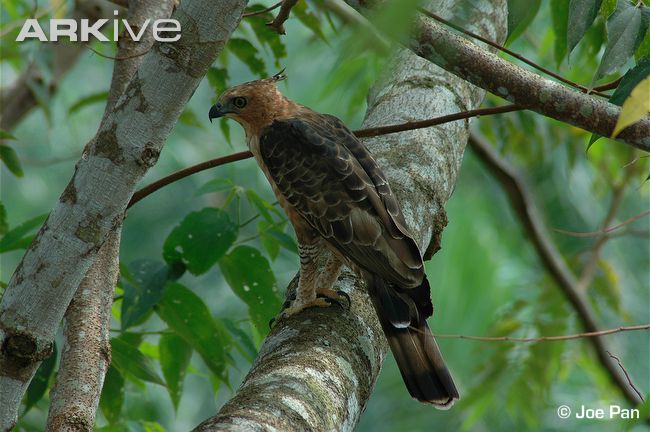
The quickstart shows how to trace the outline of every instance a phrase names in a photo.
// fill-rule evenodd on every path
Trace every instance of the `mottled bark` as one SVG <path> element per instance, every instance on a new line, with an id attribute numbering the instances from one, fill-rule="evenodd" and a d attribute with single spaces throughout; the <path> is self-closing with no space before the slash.
<path id="1" fill-rule="evenodd" d="M 54 388 L 50 395 L 50 406 L 46 427 L 47 431 L 92 431 L 106 372 L 110 364 L 111 352 L 109 331 L 114 290 L 119 273 L 119 250 L 121 231 L 121 224 L 111 232 L 100 249 L 95 260 L 77 290 L 65 315 L 64 348 Z M 117 100 L 124 92 L 131 77 L 145 57 L 133 54 L 147 52 L 154 44 L 152 26 L 148 27 L 139 42 L 133 41 L 126 31 L 121 35 L 116 58 L 125 59 L 115 61 L 104 117 L 111 113 Z M 135 32 L 148 19 L 152 21 L 170 17 L 175 4 L 174 0 L 141 0 L 129 2 L 127 18 Z"/>
<path id="2" fill-rule="evenodd" d="M 604 136 L 611 136 L 621 111 L 620 107 L 597 97 L 583 93 L 546 78 L 498 57 L 446 28 L 439 22 L 417 17 L 415 35 L 410 41 L 409 46 L 414 52 L 456 75 L 506 100 L 546 116 Z M 650 116 L 646 116 L 623 130 L 615 139 L 645 151 L 650 151 Z"/>
<path id="3" fill-rule="evenodd" d="M 212 418 L 197 426 L 196 431 L 258 431 L 353 430 L 359 419 L 379 373 L 387 345 L 365 290 L 354 275 L 344 271 L 336 286 L 349 293 L 352 301 L 351 311 L 346 312 L 336 307 L 308 310 L 277 325 L 265 341 L 257 359 L 235 396 Z M 425 129 L 364 140 L 383 168 L 401 202 L 407 221 L 422 249 L 430 255 L 439 248 L 440 236 L 446 222 L 443 206 L 451 194 L 456 180 L 467 138 L 469 121 L 462 121 Z M 391 124 L 474 108 L 481 103 L 484 92 L 405 49 L 395 53 L 390 69 L 371 92 L 364 127 Z M 490 1 L 474 2 L 478 7 L 465 26 L 493 40 L 504 41 L 506 29 L 506 0 Z M 451 14 L 455 1 L 433 1 L 437 11 L 445 16 Z M 429 275 L 433 290 L 436 290 L 435 275 Z M 431 323 L 435 329 L 435 314 Z"/>
<path id="4" fill-rule="evenodd" d="M 13 275 L 5 292 L 0 309 L 0 430 L 10 429 L 15 421 L 21 398 L 41 361 L 51 354 L 53 337 L 72 297 L 108 234 L 120 224 L 124 211 L 136 184 L 156 161 L 164 142 L 189 98 L 237 25 L 247 2 L 243 0 L 227 0 L 216 3 L 203 0 L 183 1 L 174 16 L 182 25 L 182 39 L 173 43 L 157 43 L 145 57 L 113 110 L 103 121 L 96 136 L 86 148 L 70 182 Z"/>
<path id="5" fill-rule="evenodd" d="M 562 84 L 543 77 L 503 59 L 485 49 L 483 43 L 474 43 L 467 38 L 453 32 L 439 22 L 428 18 L 423 14 L 417 14 L 414 20 L 413 30 L 407 45 L 413 52 L 461 78 L 506 100 L 529 109 L 538 113 L 604 136 L 611 136 L 621 111 L 620 107 L 598 98 L 567 87 Z M 650 116 L 646 116 L 634 124 L 624 129 L 615 139 L 645 151 L 650 151 Z M 346 0 L 348 4 L 363 13 L 370 8 L 379 7 L 387 0 Z M 439 15 L 437 8 L 431 6 L 429 10 L 434 11 Z"/>
<path id="6" fill-rule="evenodd" d="M 92 431 L 94 427 L 95 417 L 105 376 L 111 361 L 111 352 L 109 331 L 114 289 L 119 274 L 119 258 L 120 232 L 118 230 L 110 234 L 100 251 L 94 264 L 84 278 L 66 312 L 64 332 L 64 344 L 55 386 L 50 394 L 50 406 L 46 427 L 46 431 Z"/>

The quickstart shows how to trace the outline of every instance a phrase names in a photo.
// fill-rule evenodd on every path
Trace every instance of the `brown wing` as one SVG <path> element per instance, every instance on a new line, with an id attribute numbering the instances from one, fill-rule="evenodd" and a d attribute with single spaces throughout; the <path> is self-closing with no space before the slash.
<path id="1" fill-rule="evenodd" d="M 423 264 L 418 247 L 407 231 L 401 210 L 382 172 L 364 145 L 336 117 L 314 113 L 308 113 L 299 117 L 274 122 L 262 131 L 260 139 L 260 150 L 262 159 L 278 189 L 302 217 L 331 244 L 360 267 L 404 288 L 416 286 L 423 280 Z"/>

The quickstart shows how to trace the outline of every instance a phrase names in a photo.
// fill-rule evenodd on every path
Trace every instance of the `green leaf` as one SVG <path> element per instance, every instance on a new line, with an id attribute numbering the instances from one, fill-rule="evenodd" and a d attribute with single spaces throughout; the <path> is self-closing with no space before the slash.
<path id="1" fill-rule="evenodd" d="M 551 12 L 551 16 L 555 38 L 554 43 L 554 53 L 556 64 L 559 66 L 562 62 L 567 52 L 567 37 L 568 23 L 569 3 L 565 0 L 551 0 L 550 4 Z"/>
<path id="2" fill-rule="evenodd" d="M 179 117 L 179 121 L 183 124 L 190 126 L 201 128 L 205 127 L 203 123 L 199 120 L 195 112 L 191 108 L 186 108 Z"/>
<path id="3" fill-rule="evenodd" d="M 252 73 L 257 74 L 260 78 L 264 78 L 268 76 L 265 65 L 257 50 L 248 40 L 240 38 L 231 38 L 228 42 L 227 47 L 235 56 L 248 66 Z"/>
<path id="4" fill-rule="evenodd" d="M 148 259 L 142 259 L 130 263 L 128 267 L 132 280 L 123 279 L 123 287 L 124 291 L 121 312 L 121 329 L 125 330 L 134 325 L 140 324 L 153 310 L 153 306 L 159 301 L 162 296 L 165 285 L 171 273 L 171 268 L 165 263 Z"/>
<path id="5" fill-rule="evenodd" d="M 279 254 L 280 248 L 280 244 L 274 238 L 270 236 L 267 232 L 273 224 L 271 224 L 266 221 L 259 221 L 256 227 L 260 237 L 260 241 L 262 245 L 269 255 L 269 256 L 273 262 Z"/>
<path id="6" fill-rule="evenodd" d="M 24 173 L 17 155 L 15 151 L 12 147 L 5 145 L 0 144 L 0 158 L 11 172 L 18 177 L 23 177 Z"/>
<path id="7" fill-rule="evenodd" d="M 13 135 L 6 131 L 2 129 L 0 129 L 0 139 L 7 140 L 16 140 L 16 139 Z"/>
<path id="8" fill-rule="evenodd" d="M 202 185 L 195 193 L 197 196 L 209 193 L 223 192 L 232 190 L 236 186 L 230 179 L 224 178 L 215 178 Z"/>
<path id="9" fill-rule="evenodd" d="M 82 98 L 71 106 L 68 111 L 69 115 L 73 114 L 83 108 L 89 105 L 106 101 L 108 97 L 108 91 L 103 91 L 101 92 L 95 93 L 88 96 Z"/>
<path id="10" fill-rule="evenodd" d="M 508 32 L 507 41 L 511 42 L 516 39 L 519 35 L 523 33 L 535 17 L 539 9 L 541 2 L 540 0 L 531 0 L 527 1 L 515 0 L 508 0 Z"/>
<path id="11" fill-rule="evenodd" d="M 624 75 L 620 83 L 608 102 L 621 106 L 628 97 L 633 89 L 645 78 L 650 75 L 650 57 L 648 57 L 639 60 L 638 64 Z"/>
<path id="12" fill-rule="evenodd" d="M 191 359 L 192 351 L 191 346 L 187 344 L 183 338 L 175 334 L 163 334 L 160 339 L 158 348 L 159 348 L 160 363 L 165 380 L 167 384 L 167 389 L 175 409 L 177 409 L 182 393 L 183 383 L 186 371 Z"/>
<path id="13" fill-rule="evenodd" d="M 257 355 L 257 350 L 253 341 L 250 336 L 236 325 L 234 321 L 227 319 L 223 319 L 222 321 L 225 327 L 233 337 L 233 340 L 237 349 L 249 362 L 253 362 Z"/>
<path id="14" fill-rule="evenodd" d="M 633 124 L 650 113 L 650 76 L 648 76 L 635 87 L 623 104 L 619 117 L 612 133 L 612 137 L 616 136 L 625 128 Z"/>
<path id="15" fill-rule="evenodd" d="M 126 341 L 121 337 L 117 338 L 111 338 L 112 356 L 112 363 L 120 372 L 124 376 L 132 376 L 139 379 L 165 386 L 164 381 L 156 371 L 152 360 L 141 353 L 137 348 Z"/>
<path id="16" fill-rule="evenodd" d="M 250 203 L 258 210 L 263 218 L 270 223 L 274 223 L 275 222 L 270 213 L 273 212 L 277 214 L 277 210 L 269 203 L 265 200 L 260 197 L 255 191 L 251 189 L 246 189 L 245 194 Z"/>
<path id="17" fill-rule="evenodd" d="M 321 28 L 321 21 L 313 14 L 308 10 L 307 1 L 300 1 L 292 8 L 292 12 L 304 26 L 311 30 L 317 37 L 326 42 L 328 42 Z"/>
<path id="18" fill-rule="evenodd" d="M 226 359 L 225 353 L 230 341 L 227 334 L 220 324 L 213 318 L 204 302 L 193 292 L 179 283 L 174 282 L 168 284 L 164 292 L 163 296 L 156 309 L 158 314 L 168 326 L 180 336 L 195 350 L 200 354 L 203 360 L 213 373 L 223 379 Z"/>
<path id="19" fill-rule="evenodd" d="M 595 142 L 601 138 L 602 138 L 602 136 L 595 133 L 592 133 L 587 147 L 586 152 L 588 152 L 590 148 Z"/>
<path id="20" fill-rule="evenodd" d="M 124 400 L 125 393 L 124 388 L 124 379 L 121 373 L 116 369 L 114 365 L 111 365 L 108 370 L 105 379 L 99 404 L 104 415 L 111 425 L 120 421 L 122 417 L 121 412 Z"/>
<path id="21" fill-rule="evenodd" d="M 600 9 L 599 14 L 603 19 L 607 20 L 611 14 L 615 11 L 617 3 L 618 0 L 603 0 L 602 5 Z"/>
<path id="22" fill-rule="evenodd" d="M 598 305 L 597 301 L 599 297 L 613 310 L 620 314 L 624 313 L 622 302 L 622 293 L 620 279 L 615 267 L 608 261 L 602 258 L 598 260 L 598 267 L 600 271 L 596 273 L 591 285 L 589 298 L 593 301 L 596 306 Z"/>
<path id="23" fill-rule="evenodd" d="M 642 41 L 648 28 L 648 24 L 650 17 L 640 9 L 625 0 L 620 0 L 617 5 L 617 9 L 607 22 L 607 29 L 608 39 L 605 51 L 602 58 L 593 80 L 595 82 L 604 76 L 617 70 L 622 66 L 633 56 L 635 51 Z"/>
<path id="24" fill-rule="evenodd" d="M 166 432 L 166 429 L 161 425 L 157 422 L 153 421 L 146 421 L 140 420 L 140 426 L 142 426 L 143 430 L 143 432 Z"/>
<path id="25" fill-rule="evenodd" d="M 214 208 L 205 208 L 199 211 L 188 214 L 180 224 L 174 228 L 166 240 L 163 247 L 163 253 L 165 260 L 169 263 L 181 260 L 192 274 L 197 275 L 207 272 L 227 251 L 237 238 L 238 232 L 238 226 L 231 221 L 227 213 L 220 209 Z"/>
<path id="26" fill-rule="evenodd" d="M 9 225 L 7 219 L 7 214 L 6 209 L 1 200 L 0 203 L 0 235 L 4 236 L 9 230 Z"/>
<path id="27" fill-rule="evenodd" d="M 0 241 L 0 254 L 15 249 L 17 244 L 21 242 L 26 235 L 39 226 L 43 225 L 49 214 L 43 214 L 29 220 L 14 228 L 5 234 Z"/>
<path id="28" fill-rule="evenodd" d="M 268 27 L 266 23 L 273 20 L 273 16 L 271 12 L 266 13 L 249 17 L 246 21 L 252 28 L 259 42 L 264 46 L 269 47 L 278 65 L 278 60 L 287 56 L 286 48 L 279 34 Z M 247 8 L 248 11 L 253 12 L 258 12 L 266 8 L 258 3 Z"/>
<path id="29" fill-rule="evenodd" d="M 220 260 L 219 264 L 224 277 L 234 292 L 239 297 L 248 305 L 251 318 L 258 332 L 262 335 L 268 333 L 268 323 L 278 312 L 282 304 L 279 296 L 275 278 L 268 262 L 257 249 L 247 246 L 240 246 Z"/>
<path id="30" fill-rule="evenodd" d="M 602 0 L 570 0 L 569 4 L 567 37 L 568 49 L 569 53 L 571 53 L 577 44 L 578 44 L 594 21 L 600 8 Z"/>
<path id="31" fill-rule="evenodd" d="M 228 72 L 226 68 L 219 68 L 214 66 L 209 68 L 207 75 L 208 81 L 210 85 L 214 90 L 215 94 L 219 95 L 225 91 L 227 87 L 227 81 L 229 77 Z"/>
<path id="32" fill-rule="evenodd" d="M 25 404 L 25 409 L 23 415 L 33 407 L 44 395 L 48 388 L 50 379 L 53 373 L 56 362 L 57 352 L 56 344 L 54 344 L 53 351 L 51 355 L 42 362 L 30 384 L 26 393 Z"/>
<path id="33" fill-rule="evenodd" d="M 230 123 L 227 118 L 223 118 L 219 119 L 219 126 L 221 131 L 230 147 L 232 147 Z"/>
<path id="34" fill-rule="evenodd" d="M 257 226 L 258 231 L 263 244 L 273 259 L 274 259 L 274 253 L 277 256 L 276 248 L 283 247 L 287 250 L 298 255 L 298 248 L 294 239 L 277 227 L 277 224 L 270 224 L 265 221 L 260 221 Z"/>

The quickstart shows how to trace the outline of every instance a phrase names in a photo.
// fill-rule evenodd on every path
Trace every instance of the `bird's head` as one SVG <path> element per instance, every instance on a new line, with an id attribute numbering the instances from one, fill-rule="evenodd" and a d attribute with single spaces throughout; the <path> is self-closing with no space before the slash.
<path id="1" fill-rule="evenodd" d="M 277 88 L 277 83 L 286 78 L 282 71 L 269 78 L 245 83 L 227 89 L 220 97 L 217 103 L 210 108 L 209 115 L 210 120 L 221 117 L 232 118 L 242 125 L 248 135 L 259 130 L 276 119 L 282 117 L 293 103 L 284 97 Z"/>

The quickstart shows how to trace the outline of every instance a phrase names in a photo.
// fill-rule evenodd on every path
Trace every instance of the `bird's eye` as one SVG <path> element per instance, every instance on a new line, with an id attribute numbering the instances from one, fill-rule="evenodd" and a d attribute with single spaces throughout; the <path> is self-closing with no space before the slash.
<path id="1" fill-rule="evenodd" d="M 236 108 L 240 109 L 244 108 L 247 104 L 247 102 L 246 98 L 242 97 L 235 97 L 232 102 L 233 104 Z"/>

